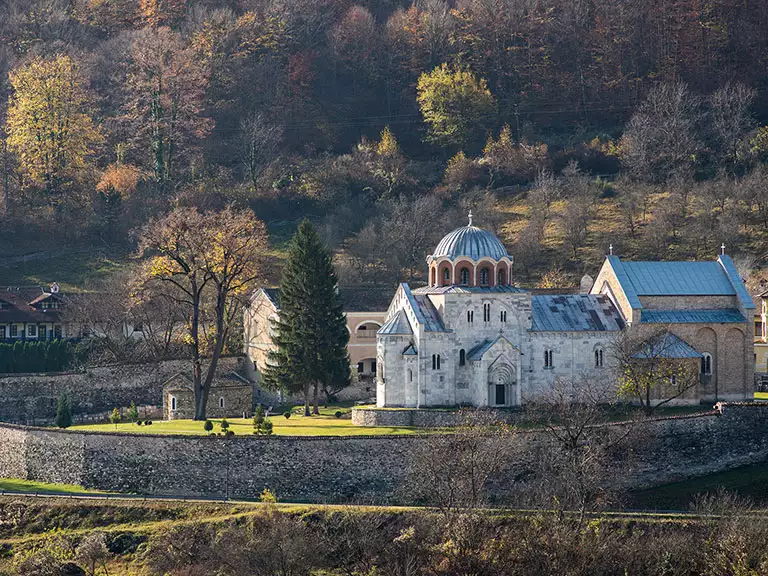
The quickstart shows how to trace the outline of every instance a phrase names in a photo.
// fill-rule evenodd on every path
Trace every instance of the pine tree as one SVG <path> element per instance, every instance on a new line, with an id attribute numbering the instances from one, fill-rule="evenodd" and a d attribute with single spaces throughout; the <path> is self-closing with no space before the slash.
<path id="1" fill-rule="evenodd" d="M 60 428 L 67 428 L 72 425 L 71 405 L 68 396 L 63 391 L 58 398 L 57 412 L 55 418 L 55 425 Z"/>
<path id="2" fill-rule="evenodd" d="M 330 252 L 325 248 L 312 225 L 306 219 L 300 225 L 290 244 L 287 262 L 283 270 L 280 297 L 280 319 L 274 324 L 275 334 L 272 338 L 276 348 L 269 356 L 269 365 L 265 372 L 265 380 L 272 388 L 283 388 L 292 393 L 303 393 L 305 401 L 305 415 L 309 416 L 309 394 L 313 391 L 314 414 L 318 413 L 318 392 L 342 389 L 350 383 L 349 359 L 346 346 L 349 338 Z"/>

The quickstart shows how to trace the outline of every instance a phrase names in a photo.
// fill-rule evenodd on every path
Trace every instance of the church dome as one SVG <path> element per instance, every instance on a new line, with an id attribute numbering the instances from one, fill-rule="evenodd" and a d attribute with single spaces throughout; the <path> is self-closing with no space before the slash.
<path id="1" fill-rule="evenodd" d="M 510 257 L 502 242 L 492 233 L 472 225 L 470 215 L 470 224 L 450 232 L 439 242 L 431 256 L 434 259 L 445 257 L 454 260 L 460 257 L 467 257 L 476 261 L 484 257 L 488 257 L 494 260 Z"/>

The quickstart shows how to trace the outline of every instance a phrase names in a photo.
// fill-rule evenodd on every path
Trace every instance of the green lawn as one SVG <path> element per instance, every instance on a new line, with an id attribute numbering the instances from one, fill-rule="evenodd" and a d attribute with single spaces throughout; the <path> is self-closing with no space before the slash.
<path id="1" fill-rule="evenodd" d="M 17 492 L 47 494 L 70 493 L 84 494 L 85 493 L 97 493 L 92 491 L 87 490 L 81 486 L 65 484 L 52 484 L 28 480 L 23 480 L 7 478 L 0 478 L 0 491 L 5 492 Z"/>
<path id="2" fill-rule="evenodd" d="M 270 417 L 273 423 L 273 431 L 274 435 L 299 436 L 358 436 L 400 434 L 412 434 L 426 431 L 422 428 L 408 427 L 361 427 L 353 425 L 348 414 L 341 418 L 336 418 L 334 414 L 340 408 L 336 407 L 321 408 L 321 415 L 307 417 L 294 413 L 287 419 L 280 413 Z M 70 430 L 85 430 L 107 432 L 125 432 L 151 434 L 175 434 L 204 435 L 203 422 L 190 420 L 176 420 L 172 421 L 154 421 L 151 426 L 139 426 L 135 423 L 107 424 L 73 425 Z M 251 419 L 226 419 L 235 435 L 253 435 L 253 423 Z M 212 419 L 215 434 L 221 432 L 220 419 Z"/>
<path id="3" fill-rule="evenodd" d="M 636 492 L 630 495 L 627 501 L 628 508 L 636 508 L 658 510 L 688 510 L 698 494 L 705 493 L 715 493 L 721 489 L 733 492 L 752 501 L 758 506 L 763 507 L 768 504 L 768 463 L 751 466 L 747 466 L 728 471 L 663 485 L 653 488 Z"/>

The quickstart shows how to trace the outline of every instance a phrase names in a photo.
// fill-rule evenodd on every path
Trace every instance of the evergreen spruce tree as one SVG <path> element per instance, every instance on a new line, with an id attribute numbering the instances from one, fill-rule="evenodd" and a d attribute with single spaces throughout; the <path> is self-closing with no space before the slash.
<path id="1" fill-rule="evenodd" d="M 68 396 L 63 391 L 58 398 L 57 412 L 55 418 L 55 425 L 60 428 L 67 428 L 72 425 L 71 405 Z"/>
<path id="2" fill-rule="evenodd" d="M 269 356 L 269 364 L 265 371 L 265 381 L 273 389 L 283 388 L 292 393 L 303 393 L 305 402 L 305 415 L 309 415 L 309 397 L 312 390 L 314 413 L 318 413 L 318 393 L 341 389 L 350 384 L 350 370 L 347 346 L 349 335 L 338 291 L 338 281 L 333 267 L 331 254 L 322 243 L 313 226 L 306 219 L 300 225 L 290 244 L 287 262 L 283 270 L 280 292 L 280 316 L 274 327 L 273 341 L 276 348 Z"/>

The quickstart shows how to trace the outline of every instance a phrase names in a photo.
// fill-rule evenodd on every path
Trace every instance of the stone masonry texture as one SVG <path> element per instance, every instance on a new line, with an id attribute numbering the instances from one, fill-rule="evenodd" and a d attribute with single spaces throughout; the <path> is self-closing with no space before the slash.
<path id="1" fill-rule="evenodd" d="M 324 502 L 376 502 L 407 503 L 402 490 L 415 449 L 426 440 L 421 436 L 325 437 L 209 437 L 171 436 L 82 432 L 1 424 L 0 429 L 0 476 L 42 481 L 73 483 L 95 489 L 157 495 L 253 498 L 268 487 L 283 501 Z M 652 420 L 643 423 L 643 440 L 633 447 L 631 473 L 617 481 L 635 486 L 648 486 L 764 461 L 768 456 L 768 406 L 756 404 L 725 404 L 720 411 L 693 416 Z M 513 479 L 525 464 L 524 453 L 492 481 L 493 500 L 509 500 Z M 545 440 L 543 431 L 522 432 L 530 446 Z M 613 455 L 618 461 L 627 459 L 626 452 Z"/>

